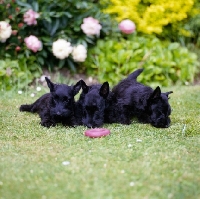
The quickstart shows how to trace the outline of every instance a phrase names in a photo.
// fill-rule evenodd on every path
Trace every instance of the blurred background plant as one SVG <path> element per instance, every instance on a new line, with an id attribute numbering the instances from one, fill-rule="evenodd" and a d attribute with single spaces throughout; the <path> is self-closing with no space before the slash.
<path id="1" fill-rule="evenodd" d="M 0 90 L 6 90 L 17 87 L 20 90 L 32 82 L 41 75 L 44 69 L 51 71 L 62 69 L 67 69 L 73 73 L 82 73 L 97 78 L 100 82 L 107 81 L 113 85 L 137 68 L 142 67 L 146 68 L 140 79 L 143 83 L 156 84 L 167 86 L 177 83 L 185 84 L 192 83 L 199 72 L 200 50 L 199 51 L 200 11 L 200 4 L 198 0 L 190 0 L 186 1 L 178 0 L 170 0 L 166 1 L 160 0 L 107 0 L 89 0 L 85 1 L 75 0 L 51 0 L 47 1 L 43 0 L 0 0 L 0 82 Z"/>
<path id="2" fill-rule="evenodd" d="M 145 69 L 138 79 L 142 82 L 146 84 L 150 84 L 153 86 L 159 85 L 164 86 L 169 86 L 173 84 L 187 84 L 194 81 L 194 76 L 197 71 L 198 63 L 196 54 L 189 51 L 186 47 L 182 47 L 179 43 L 175 42 L 171 43 L 167 41 L 163 42 L 153 36 L 152 37 L 138 36 L 136 34 L 132 34 L 128 40 L 123 38 L 116 39 L 112 39 L 108 38 L 103 40 L 98 40 L 97 45 L 89 50 L 87 59 L 85 63 L 88 74 L 95 75 L 99 78 L 100 82 L 108 81 L 113 85 L 131 73 L 139 67 L 141 67 Z"/>
<path id="3" fill-rule="evenodd" d="M 144 73 L 139 77 L 140 81 L 147 84 L 156 85 L 169 86 L 176 83 L 183 84 L 189 84 L 194 82 L 195 77 L 199 76 L 200 62 L 200 50 L 199 46 L 200 36 L 200 2 L 197 0 L 190 0 L 186 2 L 179 0 L 172 0 L 168 1 L 158 0 L 138 0 L 134 1 L 124 0 L 112 0 L 108 1 L 102 0 L 101 3 L 108 6 L 105 6 L 104 12 L 111 14 L 113 18 L 117 20 L 120 28 L 120 24 L 127 19 L 132 20 L 136 26 L 137 34 L 127 35 L 126 31 L 121 30 L 123 35 L 113 38 L 109 38 L 98 41 L 96 46 L 89 50 L 87 59 L 84 64 L 88 74 L 96 74 L 100 81 L 109 81 L 112 85 L 115 84 L 140 66 L 145 68 Z"/>
<path id="4" fill-rule="evenodd" d="M 52 70 L 57 67 L 60 68 L 66 67 L 76 73 L 78 68 L 85 59 L 88 47 L 94 45 L 100 36 L 100 29 L 102 37 L 112 31 L 112 21 L 108 14 L 103 13 L 100 8 L 102 7 L 93 1 L 65 0 L 67 1 L 57 0 L 46 1 L 44 0 L 0 0 L 0 13 L 1 11 L 0 21 L 8 25 L 0 25 L 0 60 L 4 60 L 0 63 L 7 63 L 0 65 L 0 79 L 2 83 L 4 79 L 14 76 L 13 80 L 8 82 L 18 86 L 19 88 L 23 88 L 25 84 L 31 83 L 33 79 L 42 74 L 42 68 L 48 68 L 48 70 Z M 6 71 L 9 66 L 10 61 L 14 61 L 18 67 L 18 73 L 11 67 L 9 68 L 10 72 L 8 74 Z M 0 88 L 11 88 L 11 86 L 5 86 Z M 16 79 L 20 79 L 18 84 L 16 84 Z M 92 18 L 93 22 L 92 27 L 90 26 Z M 1 29 L 5 26 L 4 31 Z M 4 84 L 9 83 L 4 81 Z M 88 17 L 90 21 L 87 21 Z"/>

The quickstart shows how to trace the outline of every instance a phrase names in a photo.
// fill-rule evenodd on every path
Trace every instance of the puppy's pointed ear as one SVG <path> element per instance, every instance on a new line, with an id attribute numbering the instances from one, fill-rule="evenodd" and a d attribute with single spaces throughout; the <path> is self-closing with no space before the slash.
<path id="1" fill-rule="evenodd" d="M 104 99 L 105 98 L 108 96 L 109 92 L 109 86 L 108 82 L 104 82 L 100 89 L 100 93 L 99 91 L 100 97 L 101 95 Z"/>
<path id="2" fill-rule="evenodd" d="M 153 92 L 150 98 L 153 99 L 155 99 L 161 96 L 161 90 L 159 86 L 157 86 L 155 90 Z"/>
<path id="3" fill-rule="evenodd" d="M 73 87 L 74 92 L 74 96 L 79 92 L 81 88 L 81 84 L 82 80 L 78 81 Z"/>
<path id="4" fill-rule="evenodd" d="M 85 92 L 85 94 L 88 93 L 89 89 L 89 85 L 88 87 L 85 82 L 82 80 L 81 81 L 81 86 L 84 94 Z"/>
<path id="5" fill-rule="evenodd" d="M 51 82 L 49 78 L 45 77 L 45 79 L 50 90 L 50 92 L 54 92 L 55 91 L 55 87 L 54 83 Z"/>
<path id="6" fill-rule="evenodd" d="M 163 93 L 168 97 L 169 94 L 173 93 L 173 91 L 168 91 L 170 92 Z"/>

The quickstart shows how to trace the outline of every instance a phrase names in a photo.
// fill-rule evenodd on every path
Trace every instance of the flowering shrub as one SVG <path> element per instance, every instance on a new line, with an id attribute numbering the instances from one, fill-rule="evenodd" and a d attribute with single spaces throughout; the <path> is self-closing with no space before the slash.
<path id="1" fill-rule="evenodd" d="M 188 17 L 182 21 L 181 21 L 178 23 L 173 24 L 169 25 L 165 28 L 160 36 L 160 37 L 164 38 L 168 38 L 173 41 L 179 41 L 184 45 L 191 43 L 200 47 L 200 1 L 198 0 L 194 0 L 194 4 L 191 10 L 188 14 Z"/>
<path id="2" fill-rule="evenodd" d="M 158 37 L 164 39 L 168 39 L 172 41 L 177 41 L 185 45 L 189 43 L 197 44 L 197 46 L 200 46 L 200 34 L 199 36 L 200 28 L 200 0 L 188 0 L 190 1 L 174 0 L 165 1 L 159 0 L 139 0 L 133 1 L 124 0 L 126 1 L 118 0 L 110 0 L 108 6 L 105 10 L 105 12 L 113 14 L 119 22 L 122 20 L 127 18 L 132 20 L 136 23 L 137 27 L 137 31 L 143 33 L 152 34 L 156 33 Z M 105 4 L 109 1 L 101 0 Z"/>
<path id="3" fill-rule="evenodd" d="M 109 15 L 102 12 L 98 4 L 91 1 L 85 1 L 57 0 L 49 2 L 45 0 L 2 0 L 0 3 L 0 42 L 4 42 L 0 46 L 0 60 L 16 60 L 20 68 L 23 69 L 22 65 L 26 64 L 28 66 L 27 70 L 31 70 L 31 68 L 27 63 L 33 62 L 35 67 L 37 65 L 38 70 L 43 67 L 53 68 L 54 67 L 67 67 L 74 71 L 87 57 L 87 49 L 94 44 L 99 37 L 103 37 L 108 34 L 112 28 L 112 21 L 109 16 Z M 31 79 L 35 77 L 34 73 Z M 12 72 L 8 74 L 12 76 Z"/>
<path id="4" fill-rule="evenodd" d="M 87 59 L 84 63 L 86 70 L 86 72 L 90 75 L 96 76 L 100 82 L 108 81 L 112 85 L 114 85 L 129 74 L 138 68 L 142 67 L 145 68 L 144 72 L 140 75 L 138 79 L 142 82 L 149 85 L 156 86 L 156 85 L 169 86 L 176 83 L 186 84 L 193 81 L 198 68 L 200 64 L 197 60 L 197 55 L 193 53 L 189 52 L 187 48 L 181 47 L 179 43 L 174 43 L 162 42 L 155 37 L 149 37 L 136 36 L 136 34 L 131 34 L 128 41 L 122 38 L 116 39 L 98 40 L 97 45 L 93 48 L 89 50 Z"/>
<path id="5" fill-rule="evenodd" d="M 111 4 L 109 4 L 107 9 L 105 9 L 105 12 L 117 15 L 117 19 L 120 23 L 120 21 L 126 19 L 130 19 L 136 23 L 137 29 L 140 32 L 150 34 L 154 33 L 161 34 L 163 30 L 163 27 L 173 23 L 177 23 L 187 18 L 189 13 L 192 9 L 195 0 L 189 0 L 185 1 L 181 0 L 144 0 L 146 1 L 138 0 L 110 0 Z"/>

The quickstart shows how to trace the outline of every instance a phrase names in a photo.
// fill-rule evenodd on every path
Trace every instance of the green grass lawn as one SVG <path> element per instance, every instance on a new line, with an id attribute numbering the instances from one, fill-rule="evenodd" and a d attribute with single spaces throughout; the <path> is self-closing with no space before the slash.
<path id="1" fill-rule="evenodd" d="M 38 116 L 28 113 L 18 111 L 19 106 L 24 103 L 31 103 L 37 99 L 43 92 L 38 93 L 34 98 L 30 98 L 30 92 L 20 95 L 16 92 L 0 93 L 0 199 L 141 199 L 196 199 L 200 198 L 200 86 L 182 87 L 164 88 L 163 91 L 173 90 L 174 93 L 170 95 L 170 103 L 173 110 L 171 117 L 172 122 L 170 127 L 166 129 L 158 129 L 147 124 L 140 124 L 135 121 L 129 126 L 117 124 L 103 126 L 111 130 L 111 134 L 108 137 L 92 139 L 84 136 L 85 127 L 68 128 L 59 126 L 48 129 L 39 125 L 40 120 Z"/>

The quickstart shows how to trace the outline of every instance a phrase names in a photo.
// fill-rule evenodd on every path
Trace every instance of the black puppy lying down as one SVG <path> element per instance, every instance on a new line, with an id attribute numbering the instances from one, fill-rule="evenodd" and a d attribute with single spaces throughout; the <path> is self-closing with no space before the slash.
<path id="1" fill-rule="evenodd" d="M 115 123 L 130 124 L 133 117 L 137 117 L 140 123 L 149 123 L 156 127 L 160 128 L 164 128 L 169 127 L 170 123 L 170 119 L 171 109 L 170 105 L 168 101 L 168 95 L 172 93 L 172 91 L 164 93 L 162 94 L 159 86 L 154 90 L 150 87 L 137 82 L 136 80 L 138 76 L 142 73 L 143 69 L 138 69 L 132 73 L 125 79 L 123 80 L 113 88 L 111 93 L 108 98 L 109 104 L 108 102 L 108 107 L 105 111 L 105 123 Z"/>
<path id="2" fill-rule="evenodd" d="M 46 76 L 45 78 L 48 86 L 50 90 L 50 93 L 47 93 L 42 96 L 38 99 L 32 104 L 28 105 L 27 104 L 23 105 L 20 106 L 20 111 L 25 111 L 34 113 L 38 113 L 41 119 L 41 125 L 47 127 L 54 126 L 58 123 L 62 123 L 63 125 L 72 126 L 76 124 L 74 112 L 74 108 L 75 104 L 74 97 L 79 91 L 81 88 L 81 81 L 83 80 L 78 81 L 75 86 L 70 86 L 63 84 L 55 84 L 50 81 Z"/>

